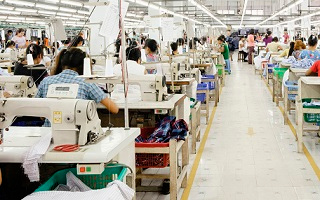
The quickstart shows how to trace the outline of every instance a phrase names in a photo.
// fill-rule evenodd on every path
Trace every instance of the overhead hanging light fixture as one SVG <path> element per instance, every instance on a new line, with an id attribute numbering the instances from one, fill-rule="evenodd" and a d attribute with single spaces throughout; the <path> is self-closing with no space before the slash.
<path id="1" fill-rule="evenodd" d="M 282 9 L 275 13 L 271 16 L 263 21 L 257 24 L 258 25 L 260 25 L 268 21 L 281 14 L 287 11 L 300 4 L 304 2 L 304 0 L 295 0 L 297 1 L 293 1 L 283 7 L 282 8 Z"/>
<path id="2" fill-rule="evenodd" d="M 66 0 L 61 0 L 60 2 L 64 4 L 66 4 L 76 6 L 82 7 L 83 5 L 83 3 L 74 1 Z"/>
<path id="3" fill-rule="evenodd" d="M 89 15 L 91 13 L 89 11 L 85 11 L 79 10 L 77 11 L 80 15 L 81 14 Z"/>
<path id="4" fill-rule="evenodd" d="M 204 12 L 216 21 L 223 25 L 226 29 L 227 28 L 226 24 L 225 24 L 211 13 L 211 11 L 203 5 L 202 5 L 195 0 L 189 0 L 190 4 L 191 3 Z"/>
<path id="5" fill-rule="evenodd" d="M 41 8 L 42 8 L 50 10 L 57 10 L 60 8 L 57 6 L 50 5 L 38 3 L 37 2 L 36 7 Z"/>
<path id="6" fill-rule="evenodd" d="M 16 11 L 25 12 L 33 13 L 37 13 L 37 10 L 33 9 L 21 8 L 15 8 Z"/>
<path id="7" fill-rule="evenodd" d="M 55 15 L 57 13 L 55 12 L 49 11 L 45 11 L 39 10 L 38 13 L 43 14 L 51 15 Z"/>
<path id="8" fill-rule="evenodd" d="M 75 13 L 78 11 L 75 9 L 68 8 L 60 7 L 59 9 L 60 11 L 69 12 Z"/>
<path id="9" fill-rule="evenodd" d="M 5 6 L 1 5 L 0 8 L 0 10 L 13 10 L 14 8 L 15 7 L 9 6 Z"/>
<path id="10" fill-rule="evenodd" d="M 21 13 L 22 12 L 14 11 L 0 10 L 0 13 L 9 14 L 11 14 L 20 15 Z"/>
<path id="11" fill-rule="evenodd" d="M 7 0 L 4 2 L 18 5 L 21 5 L 33 7 L 35 4 L 36 3 L 23 1 L 15 0 Z"/>
<path id="12" fill-rule="evenodd" d="M 244 5 L 242 12 L 242 15 L 240 25 L 240 29 L 242 27 L 243 21 L 246 11 L 248 0 L 245 0 Z"/>

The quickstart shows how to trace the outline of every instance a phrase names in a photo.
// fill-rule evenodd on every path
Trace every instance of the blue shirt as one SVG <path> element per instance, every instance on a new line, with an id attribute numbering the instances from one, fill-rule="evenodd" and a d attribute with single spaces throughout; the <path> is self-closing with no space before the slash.
<path id="1" fill-rule="evenodd" d="M 313 60 L 313 61 L 320 60 L 320 52 L 316 50 L 314 51 L 308 50 L 304 50 L 300 53 L 299 57 L 300 59 L 304 59 L 305 58 Z"/>
<path id="2" fill-rule="evenodd" d="M 96 84 L 88 83 L 85 82 L 83 78 L 76 77 L 80 75 L 76 72 L 72 70 L 66 69 L 68 70 L 63 70 L 60 74 L 52 76 L 47 77 L 41 81 L 41 82 L 38 87 L 38 91 L 36 96 L 34 97 L 37 98 L 46 98 L 49 86 L 49 85 L 54 84 L 64 84 L 62 83 L 78 84 L 79 86 L 77 97 L 77 99 L 92 100 L 93 100 L 97 103 L 101 102 L 101 101 L 107 97 L 107 94 L 103 92 L 101 88 L 99 88 Z M 48 127 L 49 125 L 50 127 L 50 122 L 46 119 L 44 126 Z"/>
<path id="3" fill-rule="evenodd" d="M 49 86 L 49 85 L 54 84 L 64 84 L 62 83 L 78 84 L 79 86 L 77 97 L 77 99 L 93 100 L 97 103 L 101 102 L 101 101 L 107 97 L 107 94 L 103 92 L 104 91 L 95 84 L 85 82 L 83 78 L 76 77 L 80 75 L 76 72 L 68 69 L 63 71 L 60 74 L 52 76 L 47 77 L 41 81 L 40 85 L 38 87 L 38 91 L 36 97 L 37 98 L 46 98 Z"/>

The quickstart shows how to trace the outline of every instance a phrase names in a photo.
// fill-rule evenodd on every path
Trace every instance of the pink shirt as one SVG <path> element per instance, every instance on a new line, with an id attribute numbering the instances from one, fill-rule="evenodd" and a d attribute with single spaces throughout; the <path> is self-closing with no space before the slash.
<path id="1" fill-rule="evenodd" d="M 251 33 L 249 36 L 248 34 L 248 40 L 247 38 L 248 42 L 248 47 L 251 47 L 255 45 L 254 42 L 254 37 Z"/>

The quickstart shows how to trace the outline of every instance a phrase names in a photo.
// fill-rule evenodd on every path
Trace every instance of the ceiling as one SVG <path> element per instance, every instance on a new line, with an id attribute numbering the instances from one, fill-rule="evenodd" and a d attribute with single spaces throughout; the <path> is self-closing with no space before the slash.
<path id="1" fill-rule="evenodd" d="M 135 23 L 139 23 L 148 12 L 148 8 L 146 4 L 150 3 L 158 5 L 177 14 L 181 14 L 202 23 L 213 26 L 221 26 L 222 23 L 228 25 L 236 26 L 240 25 L 242 17 L 243 16 L 243 20 L 242 24 L 245 26 L 253 26 L 269 17 L 274 13 L 286 6 L 297 0 L 266 0 L 262 1 L 252 0 L 247 0 L 246 11 L 243 15 L 244 4 L 246 0 L 227 0 L 223 1 L 213 0 L 195 0 L 200 4 L 204 6 L 213 15 L 223 23 L 218 22 L 202 10 L 188 0 L 127 0 L 130 4 L 127 16 L 127 22 Z M 62 19 L 65 25 L 83 26 L 88 18 L 90 5 L 85 4 L 89 1 L 83 0 L 79 1 L 71 0 L 28 0 L 24 1 L 20 0 L 0 0 L 0 23 L 14 23 L 18 22 L 22 23 L 45 24 L 53 17 Z M 283 13 L 264 23 L 265 26 L 274 25 L 280 22 L 299 17 L 307 14 L 316 10 L 320 10 L 320 0 L 304 0 L 304 2 L 285 13 Z M 312 17 L 312 21 L 319 20 L 317 15 Z M 143 5 L 136 2 L 148 2 Z"/>

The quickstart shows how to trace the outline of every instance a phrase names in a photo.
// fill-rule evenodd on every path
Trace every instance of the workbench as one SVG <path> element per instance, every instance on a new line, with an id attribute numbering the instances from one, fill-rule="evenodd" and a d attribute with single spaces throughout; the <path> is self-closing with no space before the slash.
<path id="1" fill-rule="evenodd" d="M 301 77 L 298 82 L 298 94 L 296 103 L 297 105 L 297 110 L 298 122 L 296 130 L 298 141 L 297 139 L 298 147 L 298 152 L 301 153 L 303 152 L 303 132 L 306 131 L 303 127 L 304 125 L 304 115 L 305 113 L 309 113 L 320 114 L 320 109 L 314 108 L 303 108 L 303 104 L 301 100 L 309 98 L 313 99 L 320 98 L 320 78 L 318 77 Z M 310 131 L 312 130 L 307 130 Z"/>
<path id="2" fill-rule="evenodd" d="M 146 148 L 142 147 L 136 147 L 135 150 L 136 153 L 161 154 L 169 154 L 169 160 L 170 170 L 169 174 L 144 174 L 141 169 L 137 170 L 136 179 L 137 177 L 137 188 L 136 186 L 137 191 L 150 192 L 158 192 L 162 190 L 162 187 L 152 186 L 141 186 L 141 181 L 138 179 L 170 179 L 170 200 L 178 200 L 178 193 L 179 189 L 187 187 L 188 177 L 189 154 L 188 147 L 188 135 L 183 142 L 183 140 L 178 141 L 174 140 L 170 140 L 169 147 Z M 178 156 L 180 150 L 182 158 L 182 164 L 180 170 L 178 166 L 179 162 Z"/>
<path id="3" fill-rule="evenodd" d="M 294 89 L 289 90 L 288 87 L 284 87 L 284 124 L 288 124 L 288 118 L 291 110 L 296 110 L 296 108 L 291 108 L 291 102 L 289 99 L 289 95 L 297 95 L 298 93 L 298 91 Z M 294 68 L 290 67 L 289 70 L 289 81 L 296 82 L 298 81 L 300 77 L 305 76 L 307 69 L 298 68 Z M 297 115 L 296 113 L 295 120 L 297 123 Z"/>
<path id="4" fill-rule="evenodd" d="M 264 49 L 266 47 L 265 44 L 259 43 L 257 45 L 258 51 L 258 55 L 260 55 L 260 50 Z"/>
<path id="5" fill-rule="evenodd" d="M 81 147 L 78 151 L 72 152 L 57 152 L 52 149 L 57 145 L 51 144 L 46 154 L 37 162 L 42 163 L 65 164 L 75 163 L 74 164 L 80 163 L 84 164 L 103 163 L 107 163 L 112 160 L 117 161 L 120 163 L 128 165 L 132 170 L 135 170 L 135 158 L 134 153 L 135 143 L 135 139 L 140 133 L 140 129 L 136 128 L 130 128 L 130 130 L 126 130 L 123 128 L 111 128 L 112 132 L 95 144 L 86 145 Z M 41 138 L 43 136 L 51 133 L 51 127 L 15 127 L 11 126 L 8 131 L 4 131 L 4 143 L 0 147 L 0 163 L 23 163 L 23 156 L 33 144 L 37 143 Z M 127 184 L 133 188 L 135 188 L 135 178 L 134 175 L 127 179 Z M 108 129 L 103 128 L 103 132 Z"/>

